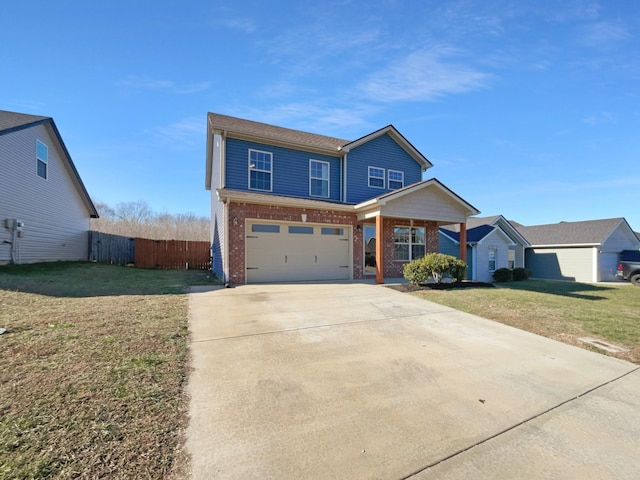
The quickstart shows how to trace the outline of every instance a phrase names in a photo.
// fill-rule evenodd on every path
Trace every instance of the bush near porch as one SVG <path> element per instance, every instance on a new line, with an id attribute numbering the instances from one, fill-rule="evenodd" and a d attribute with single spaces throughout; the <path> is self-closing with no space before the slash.
<path id="1" fill-rule="evenodd" d="M 429 253 L 420 259 L 411 261 L 403 267 L 403 276 L 412 284 L 439 283 L 445 278 L 450 278 L 457 282 L 463 281 L 467 268 L 467 264 L 463 261 L 453 256 L 439 253 Z"/>

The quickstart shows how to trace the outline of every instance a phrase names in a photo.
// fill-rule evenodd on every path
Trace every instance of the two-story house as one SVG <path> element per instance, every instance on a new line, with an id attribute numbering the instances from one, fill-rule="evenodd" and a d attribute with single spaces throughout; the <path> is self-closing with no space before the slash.
<path id="1" fill-rule="evenodd" d="M 466 259 L 465 239 L 467 217 L 480 212 L 436 179 L 422 180 L 422 174 L 433 165 L 394 126 L 390 125 L 353 141 L 304 132 L 213 113 L 208 113 L 206 165 L 206 188 L 211 190 L 212 269 L 225 283 L 240 284 L 257 282 L 361 279 L 371 274 L 379 284 L 386 278 L 402 277 L 403 264 L 438 250 L 438 226 L 458 223 L 462 238 L 460 257 Z"/>

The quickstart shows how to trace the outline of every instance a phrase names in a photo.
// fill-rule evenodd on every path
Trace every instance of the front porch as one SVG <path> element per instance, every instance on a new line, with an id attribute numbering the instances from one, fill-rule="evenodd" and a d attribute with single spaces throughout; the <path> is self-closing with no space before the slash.
<path id="1" fill-rule="evenodd" d="M 466 221 L 469 215 L 475 215 L 480 212 L 434 178 L 389 193 L 356 205 L 355 209 L 359 223 L 358 228 L 363 230 L 364 260 L 363 274 L 375 272 L 376 283 L 384 284 L 385 278 L 398 278 L 403 276 L 403 266 L 411 260 L 420 258 L 427 253 L 438 252 L 438 226 L 456 223 L 460 225 L 460 258 L 466 262 Z"/>

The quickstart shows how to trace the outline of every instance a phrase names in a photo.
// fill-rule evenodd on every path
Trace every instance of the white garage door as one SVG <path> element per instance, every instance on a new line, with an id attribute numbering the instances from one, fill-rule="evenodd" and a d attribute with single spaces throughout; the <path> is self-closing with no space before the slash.
<path id="1" fill-rule="evenodd" d="M 332 225 L 289 224 L 275 224 L 256 221 L 251 221 L 247 223 L 246 246 L 247 283 L 264 282 L 322 280 L 350 279 L 350 228 Z"/>

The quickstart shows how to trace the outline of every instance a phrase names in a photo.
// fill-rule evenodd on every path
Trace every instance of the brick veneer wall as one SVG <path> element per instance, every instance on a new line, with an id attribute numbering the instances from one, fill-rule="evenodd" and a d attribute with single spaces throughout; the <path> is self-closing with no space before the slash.
<path id="1" fill-rule="evenodd" d="M 302 214 L 306 214 L 308 223 L 348 225 L 352 227 L 353 237 L 352 245 L 353 279 L 359 279 L 363 277 L 363 230 L 357 231 L 358 220 L 356 214 L 331 210 L 321 210 L 246 203 L 231 203 L 229 207 L 229 282 L 233 284 L 246 284 L 245 255 L 245 224 L 247 219 L 257 219 L 284 222 L 302 222 Z M 402 268 L 406 262 L 395 260 L 394 233 L 394 226 L 410 226 L 410 221 L 406 219 L 384 218 L 383 229 L 384 253 L 384 278 L 398 278 L 403 276 Z M 438 228 L 436 222 L 422 221 L 415 220 L 413 226 L 426 228 L 426 252 L 438 252 Z"/>
<path id="2" fill-rule="evenodd" d="M 387 278 L 399 278 L 403 277 L 403 267 L 408 261 L 395 261 L 395 246 L 394 227 L 399 226 L 410 226 L 410 220 L 406 219 L 388 218 L 384 218 L 383 224 L 384 256 L 383 260 L 384 266 L 384 276 Z M 438 228 L 436 222 L 414 220 L 413 227 L 425 227 L 426 240 L 426 253 L 438 252 Z"/>
<path id="3" fill-rule="evenodd" d="M 357 215 L 351 213 L 331 210 L 321 210 L 270 205 L 262 205 L 247 203 L 230 203 L 229 210 L 229 282 L 233 284 L 246 284 L 245 257 L 245 240 L 246 236 L 245 227 L 245 219 L 257 219 L 284 222 L 302 222 L 302 213 L 307 215 L 306 222 L 311 223 L 334 224 L 351 226 L 354 236 L 352 244 L 353 268 L 353 278 L 362 278 L 363 232 L 357 230 Z"/>

